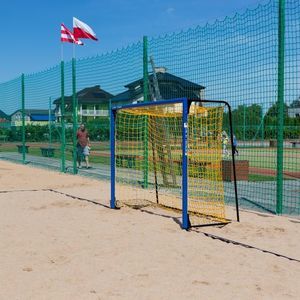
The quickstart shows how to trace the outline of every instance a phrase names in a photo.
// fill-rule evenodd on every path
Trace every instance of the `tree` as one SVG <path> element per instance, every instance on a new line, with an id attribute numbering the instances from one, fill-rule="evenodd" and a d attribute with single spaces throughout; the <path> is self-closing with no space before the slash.
<path id="1" fill-rule="evenodd" d="M 266 138 L 272 138 L 276 139 L 277 137 L 277 133 L 278 111 L 278 102 L 275 102 L 269 109 L 266 114 L 264 121 L 265 126 L 266 130 Z M 284 104 L 284 138 L 286 139 L 290 139 L 299 138 L 299 131 L 300 119 L 298 118 L 293 118 L 289 117 L 288 112 L 288 108 L 289 108 L 287 104 Z M 300 100 L 296 100 L 290 105 L 298 105 L 299 101 Z"/>
<path id="2" fill-rule="evenodd" d="M 278 101 L 276 101 L 269 109 L 266 114 L 266 117 L 276 117 L 276 120 L 279 112 L 279 108 Z M 285 102 L 284 105 L 284 118 L 288 117 L 288 106 Z"/>
<path id="3" fill-rule="evenodd" d="M 258 104 L 253 104 L 249 106 L 243 104 L 238 106 L 237 108 L 232 110 L 233 131 L 238 139 L 251 139 L 256 136 L 262 122 L 262 118 L 263 112 L 262 107 Z M 229 122 L 228 113 L 224 114 L 223 126 L 226 131 L 229 132 Z"/>

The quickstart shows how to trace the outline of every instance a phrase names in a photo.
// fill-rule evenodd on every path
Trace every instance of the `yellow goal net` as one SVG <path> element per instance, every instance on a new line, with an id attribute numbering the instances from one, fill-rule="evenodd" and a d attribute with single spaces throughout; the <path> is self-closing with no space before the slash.
<path id="1" fill-rule="evenodd" d="M 204 107 L 195 102 L 191 102 L 185 123 L 184 119 L 184 103 L 165 103 L 127 107 L 115 110 L 114 119 L 113 149 L 114 153 L 114 175 L 116 180 L 113 195 L 116 206 L 129 205 L 135 207 L 142 207 L 150 205 L 158 205 L 180 211 L 183 209 L 183 193 L 186 193 L 188 214 L 202 223 L 213 222 L 226 222 L 224 198 L 224 187 L 222 179 L 222 126 L 224 106 Z M 186 163 L 184 163 L 184 156 L 186 156 Z"/>

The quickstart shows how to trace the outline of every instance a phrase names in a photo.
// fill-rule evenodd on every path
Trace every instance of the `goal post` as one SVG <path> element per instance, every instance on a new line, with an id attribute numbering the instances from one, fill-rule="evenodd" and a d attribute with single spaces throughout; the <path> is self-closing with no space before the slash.
<path id="1" fill-rule="evenodd" d="M 201 225 L 228 223 L 225 214 L 224 184 L 222 180 L 222 138 L 223 110 L 227 105 L 230 118 L 230 134 L 232 138 L 231 110 L 229 104 L 223 101 L 198 100 L 182 98 L 111 107 L 110 114 L 111 179 L 111 197 L 110 204 L 111 208 L 117 208 L 123 205 L 127 205 L 135 207 L 143 207 L 154 205 L 158 205 L 180 211 L 182 215 L 182 229 L 188 229 L 191 225 L 191 216 L 200 217 L 204 222 L 200 221 Z M 238 209 L 236 181 L 234 181 L 235 196 L 238 220 Z M 235 168 L 233 168 L 235 180 Z M 234 165 L 234 155 L 232 159 Z"/>

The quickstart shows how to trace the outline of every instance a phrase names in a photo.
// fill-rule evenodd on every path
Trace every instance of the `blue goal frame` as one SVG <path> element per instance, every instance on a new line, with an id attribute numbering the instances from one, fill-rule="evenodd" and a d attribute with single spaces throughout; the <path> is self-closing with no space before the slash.
<path id="1" fill-rule="evenodd" d="M 228 107 L 231 143 L 233 169 L 234 183 L 235 199 L 237 220 L 239 223 L 239 210 L 237 190 L 235 160 L 234 156 L 233 143 L 232 115 L 230 106 L 228 102 L 220 100 L 205 100 L 182 98 L 177 98 L 177 99 L 153 101 L 154 102 L 146 102 L 127 105 L 116 106 L 110 107 L 110 137 L 111 167 L 111 193 L 110 206 L 112 209 L 116 209 L 115 183 L 116 179 L 115 144 L 115 128 L 116 112 L 121 109 L 161 105 L 181 103 L 183 105 L 182 114 L 182 223 L 181 225 L 182 229 L 188 230 L 191 226 L 188 213 L 188 119 L 189 109 L 192 102 L 207 103 L 217 103 L 226 105 Z"/>

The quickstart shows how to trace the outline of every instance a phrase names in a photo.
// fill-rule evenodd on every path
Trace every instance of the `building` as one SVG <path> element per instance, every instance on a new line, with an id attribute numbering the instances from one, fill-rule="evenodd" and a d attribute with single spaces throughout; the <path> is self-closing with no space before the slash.
<path id="1" fill-rule="evenodd" d="M 204 99 L 204 91 L 205 87 L 184 79 L 171 74 L 167 72 L 166 68 L 160 68 L 156 68 L 156 73 L 157 81 L 161 97 L 161 99 L 172 99 L 186 97 L 192 99 Z M 119 94 L 112 98 L 112 103 L 117 102 L 119 105 L 121 101 L 125 103 L 135 103 L 144 101 L 143 91 L 144 87 L 144 83 L 143 78 L 140 79 L 126 85 L 127 90 Z M 154 76 L 152 73 L 149 77 L 149 101 L 157 100 L 156 97 Z"/>
<path id="2" fill-rule="evenodd" d="M 293 107 L 291 108 L 292 107 L 288 108 L 288 116 L 291 118 L 300 118 L 300 107 Z"/>
<path id="3" fill-rule="evenodd" d="M 1 110 L 0 111 L 0 128 L 8 128 L 6 129 L 10 128 L 11 125 L 10 120 L 10 116 L 9 116 Z"/>
<path id="4" fill-rule="evenodd" d="M 294 100 L 288 108 L 288 116 L 291 118 L 300 118 L 300 97 L 296 100 Z"/>
<path id="5" fill-rule="evenodd" d="M 1 125 L 1 124 L 5 124 L 10 123 L 10 117 L 5 113 L 1 110 L 0 111 L 0 127 Z"/>
<path id="6" fill-rule="evenodd" d="M 49 122 L 49 110 L 41 109 L 25 109 L 25 125 L 47 125 Z M 22 126 L 22 110 L 20 109 L 15 112 L 10 116 L 11 120 L 11 126 Z M 51 111 L 50 116 L 50 121 L 55 121 L 55 116 L 53 111 Z"/>
<path id="7" fill-rule="evenodd" d="M 120 105 L 136 103 L 144 101 L 143 92 L 143 78 L 142 78 L 124 86 L 127 90 L 115 96 L 97 86 L 85 88 L 76 93 L 78 104 L 78 122 L 87 122 L 96 118 L 107 117 L 109 116 L 109 107 L 111 102 L 114 105 Z M 186 97 L 194 99 L 203 99 L 203 95 L 205 87 L 194 83 L 166 72 L 166 68 L 156 68 L 156 74 L 159 88 L 162 99 L 170 99 Z M 72 123 L 72 105 L 73 99 L 72 95 L 64 97 L 65 105 L 65 118 L 66 122 Z M 61 98 L 54 100 L 56 121 L 60 123 L 61 113 Z M 149 100 L 155 100 L 154 85 L 154 77 L 152 73 L 149 77 L 150 88 L 149 96 Z"/>
<path id="8" fill-rule="evenodd" d="M 108 117 L 109 113 L 108 111 L 109 107 L 110 100 L 113 96 L 113 95 L 101 89 L 99 85 L 83 89 L 76 93 L 78 104 L 78 118 L 79 122 L 86 122 L 94 119 L 98 117 Z M 64 97 L 65 105 L 65 116 L 66 122 L 72 122 L 72 103 L 73 99 L 72 95 Z M 55 108 L 55 112 L 56 120 L 60 123 L 61 115 L 61 98 L 57 98 L 59 99 L 54 100 Z"/>

